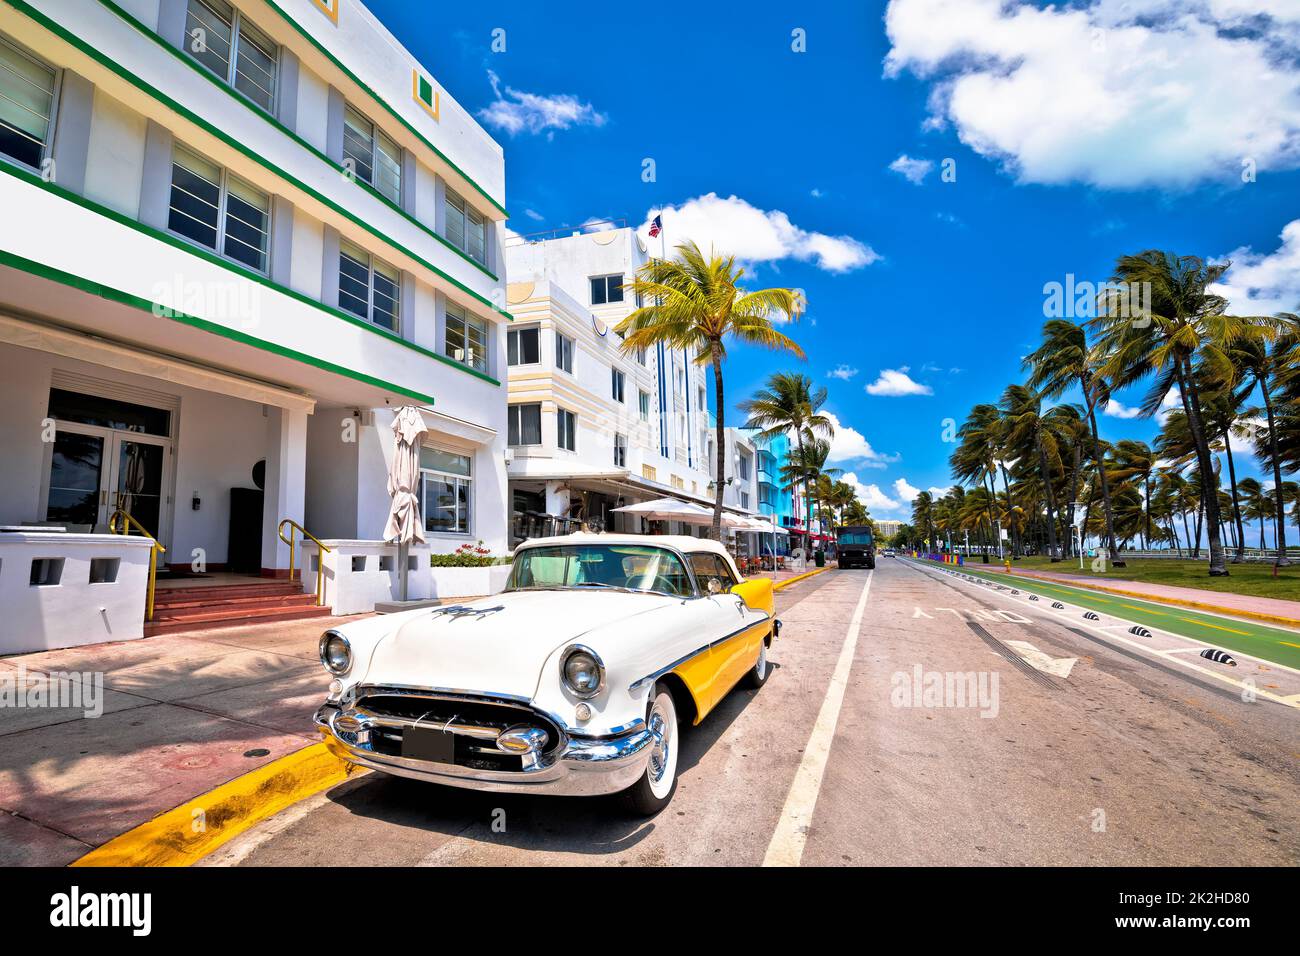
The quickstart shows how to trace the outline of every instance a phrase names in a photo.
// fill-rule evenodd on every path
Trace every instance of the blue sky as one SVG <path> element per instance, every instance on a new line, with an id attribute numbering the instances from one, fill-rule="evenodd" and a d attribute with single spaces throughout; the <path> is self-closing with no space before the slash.
<path id="1" fill-rule="evenodd" d="M 662 205 L 669 244 L 689 236 L 739 253 L 757 283 L 805 289 L 809 314 L 789 331 L 809 353 L 807 362 L 750 349 L 733 349 L 726 368 L 729 397 L 742 399 L 777 368 L 800 368 L 830 389 L 828 408 L 841 424 L 835 454 L 877 517 L 902 516 L 915 489 L 950 485 L 942 427 L 1021 378 L 1020 357 L 1035 345 L 1043 321 L 1044 283 L 1106 279 L 1117 255 L 1155 247 L 1237 262 L 1225 289 L 1242 312 L 1300 307 L 1300 4 L 1285 0 L 1082 0 L 1067 8 L 993 0 L 903 0 L 825 4 L 753 3 L 740 16 L 729 3 L 441 5 L 432 17 L 423 3 L 370 0 L 370 7 L 455 98 L 481 120 L 505 148 L 510 228 L 527 233 L 612 216 L 639 227 Z M 1156 423 L 1107 415 L 1101 421 L 1106 437 L 1152 439 Z M 655 182 L 643 182 L 644 160 L 654 160 Z M 504 30 L 504 52 L 493 52 L 494 30 Z"/>

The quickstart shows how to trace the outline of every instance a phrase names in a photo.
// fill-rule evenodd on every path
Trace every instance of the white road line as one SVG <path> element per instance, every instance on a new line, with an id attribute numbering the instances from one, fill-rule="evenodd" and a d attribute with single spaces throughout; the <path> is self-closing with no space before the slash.
<path id="1" fill-rule="evenodd" d="M 1106 633 L 1104 629 L 1086 621 L 1072 623 L 1100 633 L 1108 639 L 1128 646 L 1149 655 L 1159 656 L 1184 668 L 1223 682 L 1241 690 L 1249 689 L 1256 696 L 1300 710 L 1300 694 L 1283 697 L 1262 689 L 1251 687 L 1240 681 L 1147 646 L 1119 635 Z M 1272 667 L 1280 667 L 1287 670 L 1293 669 L 1251 655 L 1233 651 L 1239 655 Z M 909 562 L 912 567 L 933 577 L 936 572 L 927 567 Z M 1195 641 L 1190 638 L 1157 628 L 1151 629 L 1182 640 Z M 1016 600 L 993 590 L 989 596 L 1010 601 Z M 1044 613 L 1042 619 L 1048 621 L 1061 621 L 1060 617 L 1054 618 Z M 1107 615 L 1123 620 L 1119 615 Z"/>
<path id="2" fill-rule="evenodd" d="M 853 661 L 874 571 L 868 575 L 849 627 L 823 702 L 793 781 L 763 862 L 763 866 L 798 866 L 801 860 L 821 786 Z"/>

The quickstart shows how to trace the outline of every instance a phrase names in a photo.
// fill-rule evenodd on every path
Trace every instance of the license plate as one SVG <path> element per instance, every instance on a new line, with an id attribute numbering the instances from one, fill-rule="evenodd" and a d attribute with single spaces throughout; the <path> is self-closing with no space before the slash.
<path id="1" fill-rule="evenodd" d="M 402 757 L 450 764 L 454 763 L 454 746 L 455 736 L 438 728 L 414 726 L 404 729 L 402 738 L 401 753 Z"/>

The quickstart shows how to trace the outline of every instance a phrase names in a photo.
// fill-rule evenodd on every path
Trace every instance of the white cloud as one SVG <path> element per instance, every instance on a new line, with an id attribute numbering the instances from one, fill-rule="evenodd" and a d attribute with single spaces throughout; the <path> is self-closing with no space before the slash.
<path id="1" fill-rule="evenodd" d="M 810 196 L 813 198 L 824 198 L 825 194 L 821 189 L 815 187 L 810 190 Z"/>
<path id="2" fill-rule="evenodd" d="M 885 396 L 930 395 L 934 392 L 930 387 L 915 381 L 908 375 L 909 369 L 906 365 L 898 369 L 885 369 L 881 371 L 876 381 L 865 386 L 866 392 L 872 395 Z"/>
<path id="3" fill-rule="evenodd" d="M 1294 0 L 1087 0 L 1046 6 L 1027 0 L 891 0 L 884 17 L 891 48 L 886 60 L 887 76 L 908 71 L 932 83 L 927 127 L 954 126 L 961 141 L 980 154 L 999 161 L 1025 183 L 1083 182 L 1107 188 L 1186 187 L 1203 180 L 1238 181 L 1244 159 L 1254 160 L 1260 170 L 1294 169 L 1300 162 L 1300 19 Z"/>
<path id="4" fill-rule="evenodd" d="M 577 126 L 603 126 L 607 121 L 607 116 L 595 110 L 591 104 L 582 102 L 573 94 L 542 95 L 517 90 L 508 86 L 502 87 L 500 79 L 495 72 L 489 70 L 489 77 L 496 99 L 477 114 L 487 124 L 512 136 L 521 132 L 536 133 L 557 129 L 562 130 Z"/>
<path id="5" fill-rule="evenodd" d="M 639 232 L 647 236 L 650 221 L 662 211 L 664 232 L 670 246 L 692 239 L 707 253 L 710 248 L 746 263 L 764 263 L 790 259 L 812 262 L 819 268 L 835 273 L 847 272 L 873 263 L 880 257 L 870 246 L 850 236 L 835 236 L 803 229 L 792 223 L 785 211 L 763 210 L 734 195 L 724 199 L 711 192 L 675 206 L 650 210 Z"/>
<path id="6" fill-rule="evenodd" d="M 827 373 L 829 377 L 847 381 L 848 380 L 859 374 L 859 369 L 841 363 Z"/>
<path id="7" fill-rule="evenodd" d="M 834 431 L 828 461 L 832 463 L 841 463 L 856 462 L 866 467 L 875 468 L 883 468 L 888 464 L 898 460 L 900 456 L 877 452 L 870 444 L 862 433 L 847 425 L 842 424 L 834 413 L 822 412 L 830 421 Z"/>
<path id="8" fill-rule="evenodd" d="M 893 486 L 895 493 L 904 501 L 911 503 L 921 491 L 913 486 L 904 478 L 899 478 L 894 481 Z"/>
<path id="9" fill-rule="evenodd" d="M 1233 263 L 1221 283 L 1211 287 L 1211 291 L 1224 296 L 1229 300 L 1228 313 L 1240 315 L 1271 315 L 1281 311 L 1293 312 L 1300 311 L 1300 218 L 1287 223 L 1281 233 L 1281 245 L 1270 253 L 1255 253 L 1248 247 L 1238 248 L 1224 257 Z"/>
<path id="10" fill-rule="evenodd" d="M 530 208 L 526 208 L 524 212 L 527 217 L 535 221 L 542 221 L 544 218 L 542 214 Z"/>
<path id="11" fill-rule="evenodd" d="M 1140 410 L 1136 408 L 1127 407 L 1117 400 L 1111 398 L 1104 408 L 1103 415 L 1121 419 L 1133 419 L 1138 418 L 1141 414 Z"/>
<path id="12" fill-rule="evenodd" d="M 844 481 L 853 487 L 859 499 L 873 515 L 879 515 L 883 512 L 897 511 L 901 506 L 900 502 L 891 498 L 876 484 L 864 484 L 854 472 L 847 472 L 838 479 Z"/>
<path id="13" fill-rule="evenodd" d="M 898 173 L 915 185 L 920 185 L 932 170 L 935 164 L 930 160 L 913 158 L 901 153 L 889 166 L 889 169 Z"/>
<path id="14" fill-rule="evenodd" d="M 936 486 L 930 486 L 927 490 L 931 495 L 933 499 L 937 500 L 947 494 L 950 489 Z"/>

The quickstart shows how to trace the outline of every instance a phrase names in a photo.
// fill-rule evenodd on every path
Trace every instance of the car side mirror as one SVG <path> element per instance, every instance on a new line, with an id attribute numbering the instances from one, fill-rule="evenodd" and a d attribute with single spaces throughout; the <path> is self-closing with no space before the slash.
<path id="1" fill-rule="evenodd" d="M 707 585 L 707 589 L 712 596 L 720 593 L 724 590 L 721 582 L 718 578 L 714 577 L 708 579 Z"/>

